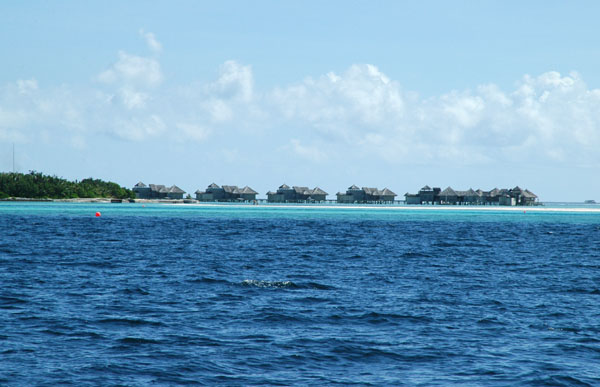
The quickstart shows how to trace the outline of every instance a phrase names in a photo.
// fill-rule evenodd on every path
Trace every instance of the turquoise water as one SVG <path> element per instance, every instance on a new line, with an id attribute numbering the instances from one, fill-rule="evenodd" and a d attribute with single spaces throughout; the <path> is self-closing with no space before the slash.
<path id="1" fill-rule="evenodd" d="M 600 206 L 564 203 L 558 203 L 542 207 L 528 208 L 512 208 L 508 211 L 504 208 L 482 207 L 455 207 L 373 206 L 297 205 L 250 205 L 216 204 L 197 205 L 179 204 L 102 203 L 22 202 L 0 202 L 0 214 L 12 214 L 50 216 L 73 216 L 94 217 L 96 212 L 101 212 L 103 217 L 142 216 L 173 217 L 267 218 L 283 217 L 288 218 L 325 219 L 332 218 L 363 219 L 405 221 L 423 220 L 486 221 L 535 222 L 597 222 L 600 217 Z"/>

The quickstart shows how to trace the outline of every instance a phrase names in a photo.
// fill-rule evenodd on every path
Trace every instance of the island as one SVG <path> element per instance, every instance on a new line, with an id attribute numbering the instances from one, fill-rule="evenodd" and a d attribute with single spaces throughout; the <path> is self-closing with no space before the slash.
<path id="1" fill-rule="evenodd" d="M 90 198 L 131 199 L 135 198 L 135 194 L 132 190 L 122 187 L 116 183 L 112 182 L 107 182 L 99 179 L 87 178 L 80 181 L 71 181 L 55 176 L 45 175 L 39 172 L 31 171 L 27 174 L 19 173 L 0 173 L 0 198 L 5 200 L 10 199 L 22 198 L 43 200 L 46 199 L 67 199 Z"/>

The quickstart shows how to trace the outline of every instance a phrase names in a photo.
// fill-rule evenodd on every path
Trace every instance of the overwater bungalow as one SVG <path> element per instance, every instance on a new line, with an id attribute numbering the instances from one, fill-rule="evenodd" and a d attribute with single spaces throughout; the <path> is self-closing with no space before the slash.
<path id="1" fill-rule="evenodd" d="M 267 201 L 273 203 L 294 203 L 317 202 L 325 201 L 328 193 L 318 187 L 312 189 L 302 186 L 296 186 L 290 187 L 284 183 L 278 188 L 276 192 L 269 191 L 267 194 Z"/>
<path id="2" fill-rule="evenodd" d="M 416 194 L 405 193 L 405 198 L 406 204 L 433 204 L 456 205 L 484 205 L 521 206 L 536 205 L 538 197 L 533 193 L 527 189 L 523 190 L 518 186 L 512 189 L 501 189 L 495 188 L 489 191 L 484 191 L 480 189 L 474 190 L 471 188 L 465 191 L 454 190 L 450 186 L 443 190 L 439 188 L 432 188 L 425 186 Z"/>
<path id="3" fill-rule="evenodd" d="M 366 187 L 360 188 L 354 184 L 347 189 L 345 193 L 339 192 L 336 194 L 338 203 L 390 203 L 395 200 L 396 194 L 387 188 L 381 189 Z"/>
<path id="4" fill-rule="evenodd" d="M 185 194 L 185 191 L 175 185 L 168 187 L 164 185 L 151 184 L 147 185 L 140 181 L 131 189 L 136 193 L 136 198 L 143 199 L 183 199 L 183 195 Z"/>
<path id="5" fill-rule="evenodd" d="M 198 201 L 213 202 L 254 201 L 258 193 L 249 187 L 247 186 L 240 189 L 238 186 L 232 185 L 226 185 L 220 186 L 214 183 L 212 183 L 207 187 L 205 191 L 197 190 L 195 194 Z"/>

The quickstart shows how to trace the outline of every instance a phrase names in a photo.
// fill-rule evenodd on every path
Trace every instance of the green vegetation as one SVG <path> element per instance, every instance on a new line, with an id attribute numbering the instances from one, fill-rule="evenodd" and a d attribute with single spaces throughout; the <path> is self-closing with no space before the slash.
<path id="1" fill-rule="evenodd" d="M 17 173 L 0 173 L 0 198 L 17 197 L 41 199 L 42 198 L 60 199 L 79 198 L 118 198 L 122 199 L 131 198 L 135 198 L 135 193 L 112 182 L 107 182 L 97 179 L 88 178 L 78 182 L 73 182 L 54 176 L 48 176 L 38 172 L 31 171 L 27 174 Z"/>

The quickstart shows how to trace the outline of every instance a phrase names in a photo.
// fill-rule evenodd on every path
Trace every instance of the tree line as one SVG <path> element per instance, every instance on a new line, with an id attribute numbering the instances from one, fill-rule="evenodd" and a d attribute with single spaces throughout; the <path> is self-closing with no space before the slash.
<path id="1" fill-rule="evenodd" d="M 122 199 L 135 198 L 135 194 L 131 189 L 124 188 L 113 182 L 106 182 L 102 180 L 89 178 L 74 182 L 55 176 L 49 176 L 35 171 L 31 171 L 27 174 L 19 173 L 0 173 L 0 198 L 16 197 L 42 199 L 42 198 L 55 199 L 86 198 L 118 198 Z"/>

